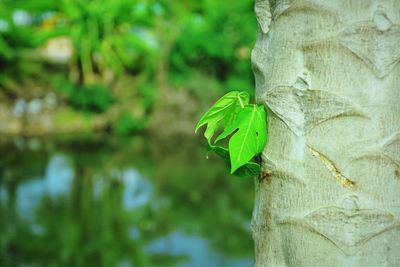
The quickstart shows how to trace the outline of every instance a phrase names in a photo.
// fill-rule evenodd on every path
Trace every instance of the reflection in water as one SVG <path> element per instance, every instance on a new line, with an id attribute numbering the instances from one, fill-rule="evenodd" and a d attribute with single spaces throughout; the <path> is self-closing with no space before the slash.
<path id="1" fill-rule="evenodd" d="M 150 182 L 141 177 L 141 175 L 136 170 L 132 169 L 128 169 L 122 173 L 121 177 L 124 185 L 125 186 L 123 198 L 123 205 L 126 210 L 132 210 L 149 202 L 152 190 Z"/>
<path id="2" fill-rule="evenodd" d="M 73 167 L 69 163 L 67 157 L 62 155 L 55 155 L 50 158 L 45 174 L 45 179 L 44 184 L 45 182 L 46 193 L 53 197 L 61 195 L 66 195 L 70 190 L 74 174 Z"/>
<path id="3" fill-rule="evenodd" d="M 177 256 L 181 256 L 183 255 L 188 256 L 186 260 L 178 264 L 177 266 L 182 267 L 187 266 L 200 267 L 204 266 L 211 267 L 228 266 L 232 267 L 247 266 L 251 266 L 252 261 L 248 259 L 236 259 L 234 260 L 222 254 L 212 250 L 207 239 L 196 236 L 187 235 L 181 232 L 174 232 L 166 236 L 153 241 L 146 247 L 146 251 L 150 254 L 158 254 L 162 253 Z"/>
<path id="4" fill-rule="evenodd" d="M 16 203 L 18 214 L 26 219 L 32 218 L 34 214 L 34 211 L 40 202 L 41 199 L 44 194 L 45 189 L 43 180 L 39 178 L 35 178 L 25 182 L 20 185 L 17 190 L 17 198 Z"/>
<path id="5" fill-rule="evenodd" d="M 0 188 L 0 202 L 3 203 L 7 201 L 8 197 L 8 195 L 5 189 L 4 188 Z"/>
<path id="6" fill-rule="evenodd" d="M 44 177 L 38 177 L 21 183 L 17 190 L 17 208 L 19 215 L 28 219 L 33 217 L 33 213 L 43 197 L 43 196 L 47 195 L 54 198 L 58 196 L 65 196 L 69 193 L 74 174 L 73 169 L 70 165 L 66 156 L 56 154 L 50 158 L 46 168 Z"/>
<path id="7" fill-rule="evenodd" d="M 178 144 L 166 144 L 139 137 L 128 140 L 111 140 L 107 142 L 100 140 L 51 141 L 40 140 L 42 147 L 33 149 L 4 143 L 0 146 L 0 153 L 8 155 L 0 159 L 0 266 L 122 266 L 150 267 L 165 266 L 189 267 L 204 266 L 211 267 L 216 266 L 243 267 L 252 266 L 253 248 L 249 226 L 252 202 L 252 181 L 227 176 L 222 162 L 204 159 L 204 151 L 196 140 L 180 140 Z"/>

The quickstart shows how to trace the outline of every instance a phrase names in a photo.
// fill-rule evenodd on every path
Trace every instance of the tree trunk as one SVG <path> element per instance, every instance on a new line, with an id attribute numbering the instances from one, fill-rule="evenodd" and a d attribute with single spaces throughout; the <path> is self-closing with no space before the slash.
<path id="1" fill-rule="evenodd" d="M 400 0 L 256 0 L 256 13 L 259 24 L 259 33 L 252 57 L 254 71 L 256 78 L 257 101 L 265 105 L 268 112 L 269 141 L 263 155 L 263 174 L 256 182 L 256 197 L 252 223 L 256 254 L 255 266 L 326 267 L 367 267 L 400 267 L 400 63 Z"/>

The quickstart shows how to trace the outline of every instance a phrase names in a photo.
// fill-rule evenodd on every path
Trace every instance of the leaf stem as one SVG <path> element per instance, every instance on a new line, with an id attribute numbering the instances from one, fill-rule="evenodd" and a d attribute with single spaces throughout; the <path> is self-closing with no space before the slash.
<path id="1" fill-rule="evenodd" d="M 239 101 L 241 108 L 244 108 L 244 105 L 242 101 L 240 96 L 238 96 Z"/>

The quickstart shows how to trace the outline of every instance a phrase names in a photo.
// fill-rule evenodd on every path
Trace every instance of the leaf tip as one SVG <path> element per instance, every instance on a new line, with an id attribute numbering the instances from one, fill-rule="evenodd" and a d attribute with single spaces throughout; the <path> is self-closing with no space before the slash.
<path id="1" fill-rule="evenodd" d="M 233 167 L 235 166 L 231 165 L 230 174 L 234 174 L 234 172 L 239 168 L 237 167 Z"/>
<path id="2" fill-rule="evenodd" d="M 201 126 L 198 124 L 195 126 L 195 128 L 194 132 L 197 133 L 197 132 Z"/>

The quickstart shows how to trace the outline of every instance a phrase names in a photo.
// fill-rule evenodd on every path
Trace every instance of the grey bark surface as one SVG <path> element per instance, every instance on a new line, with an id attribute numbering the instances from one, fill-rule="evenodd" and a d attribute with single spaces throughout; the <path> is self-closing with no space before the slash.
<path id="1" fill-rule="evenodd" d="M 252 55 L 253 68 L 256 79 L 256 99 L 267 107 L 269 139 L 263 155 L 263 175 L 256 180 L 256 196 L 252 223 L 257 267 L 342 267 L 400 267 L 400 49 L 400 0 L 256 0 L 255 10 L 259 25 L 259 33 Z"/>

